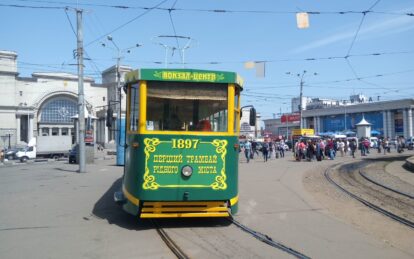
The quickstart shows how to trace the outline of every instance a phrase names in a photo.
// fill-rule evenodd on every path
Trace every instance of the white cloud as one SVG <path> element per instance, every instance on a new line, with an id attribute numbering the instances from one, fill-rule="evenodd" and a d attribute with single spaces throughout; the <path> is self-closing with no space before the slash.
<path id="1" fill-rule="evenodd" d="M 357 40 L 364 40 L 387 36 L 393 35 L 394 34 L 401 33 L 414 28 L 414 18 L 406 16 L 397 16 L 399 17 L 394 17 L 375 23 L 371 21 L 368 25 L 367 17 L 365 17 L 365 20 L 359 32 Z M 292 50 L 292 53 L 296 54 L 300 53 L 314 49 L 319 48 L 326 46 L 346 40 L 350 42 L 354 36 L 356 31 L 356 25 L 352 25 L 353 29 L 349 29 L 346 31 L 333 34 L 319 40 L 314 41 L 296 49 Z"/>

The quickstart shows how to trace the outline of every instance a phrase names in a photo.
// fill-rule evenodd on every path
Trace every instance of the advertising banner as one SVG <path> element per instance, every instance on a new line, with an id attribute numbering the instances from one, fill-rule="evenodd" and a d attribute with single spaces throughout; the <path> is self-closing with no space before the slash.
<path id="1" fill-rule="evenodd" d="M 281 116 L 281 123 L 288 123 L 286 122 L 295 123 L 299 123 L 300 119 L 300 115 L 296 113 L 292 114 L 286 114 Z"/>

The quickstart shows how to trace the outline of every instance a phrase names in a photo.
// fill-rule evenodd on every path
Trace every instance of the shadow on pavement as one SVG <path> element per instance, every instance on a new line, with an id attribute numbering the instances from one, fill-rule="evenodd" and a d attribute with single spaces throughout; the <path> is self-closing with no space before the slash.
<path id="1" fill-rule="evenodd" d="M 115 203 L 113 197 L 114 192 L 120 190 L 122 185 L 122 178 L 118 178 L 112 185 L 95 204 L 92 211 L 93 215 L 101 219 L 107 220 L 108 224 L 114 224 L 122 228 L 133 230 L 139 230 L 152 229 L 156 228 L 150 219 L 141 219 L 133 216 L 123 211 L 122 207 Z M 174 218 L 172 219 L 157 219 L 158 226 L 165 228 L 198 228 L 226 226 L 231 225 L 231 222 L 224 218 Z"/>
<path id="2" fill-rule="evenodd" d="M 78 173 L 78 169 L 72 169 L 58 168 L 52 168 L 55 170 L 65 172 Z"/>
<path id="3" fill-rule="evenodd" d="M 92 211 L 93 215 L 101 219 L 107 220 L 108 224 L 114 224 L 120 227 L 125 228 L 131 230 L 143 230 L 153 228 L 152 224 L 148 221 L 142 221 L 135 217 L 123 211 L 121 206 L 120 206 L 115 203 L 113 198 L 114 192 L 121 190 L 122 178 L 118 178 L 112 185 L 95 204 Z"/>

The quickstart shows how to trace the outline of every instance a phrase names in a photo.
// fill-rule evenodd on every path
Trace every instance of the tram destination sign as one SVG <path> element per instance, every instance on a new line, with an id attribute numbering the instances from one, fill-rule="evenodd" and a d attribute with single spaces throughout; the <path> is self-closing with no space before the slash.
<path id="1" fill-rule="evenodd" d="M 243 80 L 238 74 L 234 72 L 216 71 L 205 70 L 183 69 L 140 69 L 127 74 L 126 81 L 138 80 L 161 81 L 169 81 L 190 82 L 223 83 L 234 83 L 243 86 Z"/>
<path id="2" fill-rule="evenodd" d="M 174 138 L 170 140 L 161 140 L 157 138 L 144 138 L 145 150 L 145 169 L 143 189 L 150 190 L 156 190 L 160 188 L 181 188 L 185 187 L 200 188 L 210 188 L 214 190 L 223 190 L 227 189 L 225 166 L 227 140 L 223 140 L 215 139 L 211 141 L 205 141 L 196 138 L 192 139 L 188 139 Z M 190 166 L 193 170 L 193 176 L 181 178 L 181 170 L 183 166 Z M 176 179 L 181 179 L 179 184 Z"/>

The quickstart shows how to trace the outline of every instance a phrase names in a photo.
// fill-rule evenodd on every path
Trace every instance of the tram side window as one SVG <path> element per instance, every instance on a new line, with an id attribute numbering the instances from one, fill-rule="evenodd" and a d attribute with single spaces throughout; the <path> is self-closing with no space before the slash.
<path id="1" fill-rule="evenodd" d="M 239 101 L 240 95 L 240 91 L 238 90 L 236 90 L 236 94 L 234 100 L 234 132 L 238 132 L 239 130 L 240 120 Z"/>
<path id="2" fill-rule="evenodd" d="M 227 112 L 227 105 L 228 101 L 227 96 L 228 89 L 227 84 L 184 83 L 174 82 L 154 82 L 148 82 L 147 93 L 147 130 L 174 131 L 201 131 L 226 132 L 228 119 Z"/>
<path id="3" fill-rule="evenodd" d="M 131 86 L 130 93 L 130 104 L 129 111 L 129 130 L 134 131 L 138 130 L 139 109 L 139 89 L 138 84 L 134 84 Z"/>

